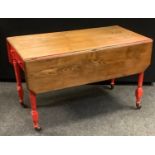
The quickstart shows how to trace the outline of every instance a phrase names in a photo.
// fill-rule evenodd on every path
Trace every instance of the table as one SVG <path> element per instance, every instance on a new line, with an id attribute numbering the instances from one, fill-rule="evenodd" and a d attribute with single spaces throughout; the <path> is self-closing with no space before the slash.
<path id="1" fill-rule="evenodd" d="M 141 100 L 143 92 L 142 86 L 143 82 L 144 72 L 150 64 L 152 51 L 152 39 L 146 37 L 116 25 L 117 26 L 113 26 L 87 29 L 59 32 L 40 34 L 27 35 L 10 37 L 7 38 L 7 42 L 9 61 L 14 67 L 17 84 L 17 89 L 19 97 L 19 101 L 22 106 L 26 108 L 27 107 L 23 100 L 23 90 L 21 80 L 20 70 L 22 69 L 25 73 L 26 82 L 29 92 L 31 107 L 31 112 L 34 128 L 38 131 L 40 131 L 39 120 L 38 116 L 36 96 L 37 94 L 53 90 L 82 85 L 99 81 L 107 80 L 111 80 L 111 88 L 113 88 L 115 83 L 115 79 L 121 77 L 138 74 L 138 86 L 136 90 L 136 106 L 139 110 L 141 107 Z"/>

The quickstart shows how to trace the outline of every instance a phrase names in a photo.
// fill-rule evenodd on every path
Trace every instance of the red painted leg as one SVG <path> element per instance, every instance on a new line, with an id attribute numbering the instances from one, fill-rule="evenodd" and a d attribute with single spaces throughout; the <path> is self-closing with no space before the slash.
<path id="1" fill-rule="evenodd" d="M 144 73 L 140 73 L 138 76 L 138 88 L 137 88 L 135 93 L 136 97 L 136 105 L 137 109 L 140 109 L 141 107 L 141 101 L 143 93 L 143 88 L 142 88 L 144 76 Z"/>
<path id="2" fill-rule="evenodd" d="M 111 82 L 110 87 L 111 85 L 111 89 L 114 89 L 115 81 L 115 79 L 112 79 Z"/>
<path id="3" fill-rule="evenodd" d="M 24 97 L 23 93 L 24 95 L 21 81 L 20 69 L 19 66 L 15 60 L 14 59 L 13 64 L 15 73 L 17 85 L 17 89 L 19 98 L 19 101 L 22 107 L 26 108 L 27 107 L 24 103 L 23 98 Z"/>
<path id="4" fill-rule="evenodd" d="M 34 129 L 38 131 L 42 130 L 41 129 L 39 126 L 39 122 L 38 124 L 39 118 L 37 110 L 36 99 L 36 94 L 31 91 L 30 92 L 29 96 L 30 95 L 31 108 L 31 112 L 33 123 Z"/>

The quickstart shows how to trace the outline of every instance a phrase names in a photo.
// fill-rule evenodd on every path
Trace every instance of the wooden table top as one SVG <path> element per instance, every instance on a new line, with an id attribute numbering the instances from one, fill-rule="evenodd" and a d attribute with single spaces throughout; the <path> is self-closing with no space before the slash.
<path id="1" fill-rule="evenodd" d="M 11 37 L 8 37 L 7 40 L 15 49 L 22 58 L 23 60 L 27 60 L 36 59 L 48 56 L 54 56 L 66 54 L 70 54 L 76 52 L 81 52 L 89 50 L 96 50 L 102 48 L 108 48 L 114 46 L 124 46 L 140 42 L 150 41 L 151 39 L 128 30 L 119 26 L 111 26 L 107 27 L 95 28 L 88 29 L 76 30 L 59 32 L 40 34 L 27 35 Z"/>

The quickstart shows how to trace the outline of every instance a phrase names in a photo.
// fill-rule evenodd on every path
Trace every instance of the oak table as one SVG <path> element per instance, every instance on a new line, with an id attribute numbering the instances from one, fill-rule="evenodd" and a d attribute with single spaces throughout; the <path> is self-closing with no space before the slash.
<path id="1" fill-rule="evenodd" d="M 136 90 L 136 105 L 138 109 L 141 107 L 141 100 L 143 92 L 142 86 L 143 82 L 144 72 L 150 64 L 152 49 L 152 41 L 151 39 L 128 30 L 119 26 L 110 26 L 108 27 L 94 28 L 90 29 L 76 30 L 60 32 L 40 34 L 9 37 L 7 39 L 9 61 L 14 67 L 20 104 L 24 107 L 27 107 L 23 102 L 23 91 L 21 82 L 20 69 L 24 70 L 27 86 L 29 91 L 31 107 L 31 111 L 34 128 L 39 131 L 41 129 L 38 122 L 38 116 L 36 100 L 36 94 L 59 89 L 91 83 L 111 79 L 111 87 L 113 88 L 116 77 L 117 78 L 135 74 L 138 74 L 138 87 Z"/>

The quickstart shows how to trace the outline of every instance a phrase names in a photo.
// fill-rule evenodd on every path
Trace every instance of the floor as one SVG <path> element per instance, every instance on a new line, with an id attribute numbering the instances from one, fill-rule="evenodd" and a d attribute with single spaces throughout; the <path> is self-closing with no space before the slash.
<path id="1" fill-rule="evenodd" d="M 116 86 L 114 90 L 110 90 L 107 86 L 97 85 L 88 85 L 66 89 L 47 93 L 38 95 L 37 99 L 38 103 L 38 108 L 40 119 L 40 124 L 43 129 L 41 132 L 36 132 L 32 127 L 31 117 L 30 112 L 30 108 L 24 109 L 19 105 L 18 100 L 15 83 L 11 83 L 1 82 L 0 85 L 0 136 L 11 135 L 32 135 L 36 136 L 40 135 L 55 136 L 70 136 L 91 135 L 89 136 L 98 135 L 114 135 L 155 135 L 155 86 L 144 86 L 144 94 L 142 106 L 142 110 L 135 110 L 135 98 L 134 93 L 137 86 Z M 25 99 L 25 104 L 30 105 L 29 101 L 28 92 L 24 83 Z"/>

